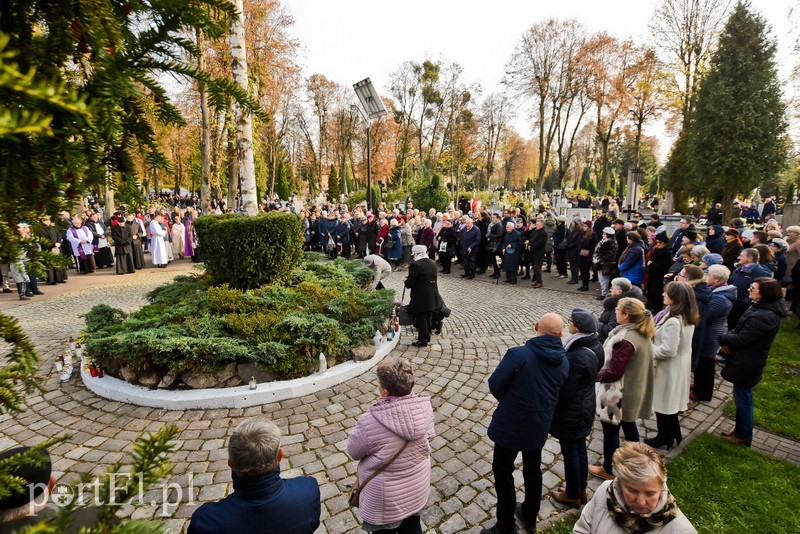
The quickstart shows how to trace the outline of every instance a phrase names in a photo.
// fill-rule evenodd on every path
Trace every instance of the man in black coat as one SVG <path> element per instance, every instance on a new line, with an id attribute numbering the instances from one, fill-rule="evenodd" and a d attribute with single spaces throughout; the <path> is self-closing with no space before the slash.
<path id="1" fill-rule="evenodd" d="M 482 237 L 480 229 L 476 226 L 471 218 L 466 216 L 462 218 L 465 226 L 460 235 L 460 246 L 461 258 L 463 259 L 465 272 L 462 277 L 473 279 L 475 278 L 478 252 Z"/>
<path id="2" fill-rule="evenodd" d="M 617 244 L 616 260 L 614 261 L 618 264 L 621 257 L 628 245 L 627 240 L 627 232 L 624 227 L 625 223 L 622 219 L 617 219 L 613 221 L 612 226 L 615 232 L 615 237 Z"/>
<path id="3" fill-rule="evenodd" d="M 133 273 L 135 269 L 132 246 L 133 236 L 131 229 L 126 220 L 124 214 L 119 219 L 117 225 L 112 226 L 111 234 L 114 242 L 116 263 L 116 274 L 122 274 Z"/>
<path id="4" fill-rule="evenodd" d="M 431 314 L 436 309 L 438 291 L 437 280 L 437 271 L 436 264 L 427 256 L 427 248 L 423 245 L 415 245 L 412 249 L 412 257 L 414 261 L 410 264 L 407 278 L 405 282 L 405 287 L 411 289 L 411 301 L 405 308 L 415 316 L 415 323 L 418 329 L 418 339 L 412 343 L 413 346 L 422 347 L 426 346 L 430 340 L 431 322 Z"/>
<path id="5" fill-rule="evenodd" d="M 545 250 L 547 243 L 547 233 L 544 227 L 544 221 L 541 219 L 536 219 L 535 228 L 531 234 L 529 248 L 530 246 L 530 259 L 533 270 L 532 284 L 534 288 L 539 288 L 543 287 L 542 272 L 542 265 L 544 260 Z"/>

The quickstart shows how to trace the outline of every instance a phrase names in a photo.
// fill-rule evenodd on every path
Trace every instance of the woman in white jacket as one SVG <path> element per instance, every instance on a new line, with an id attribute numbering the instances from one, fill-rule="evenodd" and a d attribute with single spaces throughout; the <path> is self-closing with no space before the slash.
<path id="1" fill-rule="evenodd" d="M 626 442 L 613 454 L 613 471 L 617 478 L 602 483 L 584 508 L 573 530 L 573 534 L 625 534 L 634 533 L 665 534 L 696 534 L 695 528 L 679 508 L 667 485 L 667 474 L 662 458 L 655 450 L 640 442 Z"/>
<path id="2" fill-rule="evenodd" d="M 656 414 L 658 434 L 655 438 L 648 439 L 644 442 L 654 448 L 665 447 L 669 449 L 682 441 L 678 412 L 686 410 L 689 401 L 690 385 L 692 341 L 695 326 L 700 319 L 693 289 L 687 282 L 672 282 L 667 285 L 663 294 L 665 306 L 664 310 L 657 315 L 653 348 L 653 357 L 655 370 L 653 400 L 653 410 Z"/>

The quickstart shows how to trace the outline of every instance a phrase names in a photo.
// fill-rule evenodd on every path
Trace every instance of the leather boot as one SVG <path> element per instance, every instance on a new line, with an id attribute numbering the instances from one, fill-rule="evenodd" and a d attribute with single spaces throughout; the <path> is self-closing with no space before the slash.
<path id="1" fill-rule="evenodd" d="M 17 283 L 17 289 L 19 297 L 19 300 L 30 300 L 30 297 L 26 296 L 25 292 L 26 294 L 25 288 L 26 284 L 22 283 Z"/>
<path id="2" fill-rule="evenodd" d="M 668 417 L 663 414 L 656 412 L 657 426 L 657 435 L 653 438 L 643 440 L 645 444 L 656 449 L 672 443 L 671 433 L 671 429 Z"/>

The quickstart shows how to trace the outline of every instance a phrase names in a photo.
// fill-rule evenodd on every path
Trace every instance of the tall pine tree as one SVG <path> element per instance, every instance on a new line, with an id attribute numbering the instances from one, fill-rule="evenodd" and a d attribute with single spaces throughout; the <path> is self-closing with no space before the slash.
<path id="1" fill-rule="evenodd" d="M 334 165 L 331 165 L 329 170 L 328 189 L 328 197 L 332 202 L 337 203 L 340 201 L 341 191 L 339 177 L 336 169 Z"/>
<path id="2" fill-rule="evenodd" d="M 711 69 L 701 84 L 696 107 L 691 120 L 688 143 L 688 163 L 709 187 L 722 190 L 726 220 L 730 219 L 733 199 L 737 194 L 749 191 L 778 173 L 786 163 L 786 146 L 784 142 L 787 125 L 775 60 L 776 44 L 770 37 L 766 21 L 752 10 L 749 4 L 740 1 L 729 18 L 720 39 L 719 47 L 712 58 Z"/>

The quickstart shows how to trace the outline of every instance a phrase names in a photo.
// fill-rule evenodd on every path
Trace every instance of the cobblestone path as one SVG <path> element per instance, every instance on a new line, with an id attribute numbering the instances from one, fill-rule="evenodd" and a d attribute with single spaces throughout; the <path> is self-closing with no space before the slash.
<path id="1" fill-rule="evenodd" d="M 18 444 L 31 445 L 69 431 L 73 437 L 51 451 L 55 473 L 60 482 L 69 480 L 77 473 L 100 472 L 126 456 L 138 436 L 174 422 L 178 426 L 177 449 L 170 459 L 176 464 L 174 476 L 165 483 L 177 483 L 183 491 L 182 503 L 164 507 L 160 489 L 145 496 L 144 505 L 122 505 L 120 517 L 163 518 L 174 532 L 183 532 L 194 509 L 202 502 L 218 500 L 231 491 L 226 445 L 231 430 L 246 417 L 263 415 L 275 421 L 282 430 L 286 456 L 281 466 L 284 476 L 313 475 L 319 481 L 323 503 L 323 521 L 318 533 L 359 532 L 359 519 L 347 503 L 347 491 L 355 479 L 356 463 L 346 455 L 346 437 L 358 418 L 378 397 L 375 373 L 371 372 L 314 395 L 246 409 L 171 411 L 132 406 L 99 398 L 82 386 L 77 372 L 69 383 L 61 384 L 53 368 L 52 359 L 64 349 L 68 337 L 77 335 L 84 322 L 79 316 L 100 302 L 132 311 L 144 304 L 144 294 L 176 275 L 191 270 L 191 264 L 178 264 L 166 270 L 151 269 L 107 283 L 15 307 L 6 311 L 19 320 L 41 353 L 43 392 L 27 397 L 25 411 L 15 417 L 0 415 L 0 450 Z M 469 282 L 452 275 L 440 278 L 440 291 L 454 314 L 445 323 L 444 333 L 425 349 L 411 347 L 412 336 L 405 333 L 394 353 L 410 358 L 416 366 L 417 392 L 431 395 L 435 412 L 437 436 L 433 442 L 433 492 L 422 517 L 429 533 L 475 532 L 494 523 L 495 496 L 491 473 L 492 444 L 485 434 L 497 401 L 490 395 L 486 381 L 507 348 L 521 344 L 532 335 L 534 319 L 551 310 L 566 316 L 575 306 L 599 310 L 599 303 L 590 296 L 558 289 L 532 290 L 528 284 L 513 286 L 490 284 L 488 277 Z M 720 420 L 723 401 L 730 395 L 730 388 L 721 387 L 713 401 L 685 413 L 682 420 L 685 434 L 704 432 Z M 564 482 L 558 443 L 550 439 L 543 450 L 544 494 Z M 540 527 L 568 512 L 544 496 L 540 514 Z M 590 443 L 590 462 L 596 462 L 603 445 L 598 424 Z M 392 275 L 388 286 L 400 290 L 405 272 Z M 645 422 L 643 437 L 652 436 L 654 421 Z M 522 488 L 521 471 L 516 471 L 518 490 Z M 680 446 L 668 454 L 678 455 Z M 592 480 L 590 490 L 600 484 Z"/>

